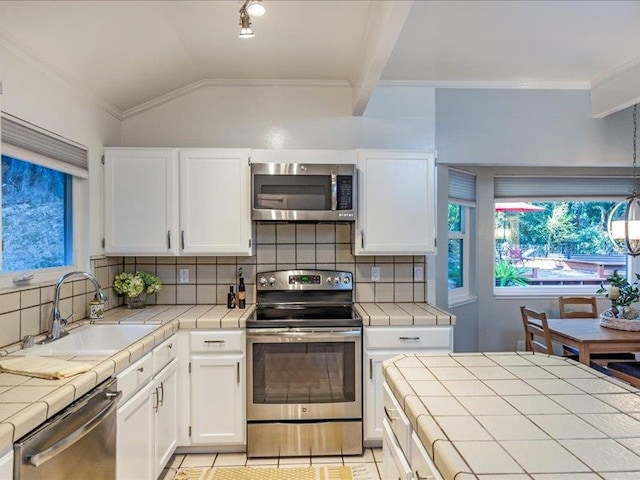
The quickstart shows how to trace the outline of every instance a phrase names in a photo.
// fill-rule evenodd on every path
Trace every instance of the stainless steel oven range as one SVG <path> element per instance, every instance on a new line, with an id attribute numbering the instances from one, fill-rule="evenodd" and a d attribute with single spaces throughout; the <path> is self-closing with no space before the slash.
<path id="1" fill-rule="evenodd" d="M 352 307 L 353 281 L 351 272 L 312 270 L 291 270 L 261 273 L 257 275 L 256 312 L 247 322 L 247 456 L 252 457 L 279 456 L 342 455 L 362 454 L 362 321 Z"/>

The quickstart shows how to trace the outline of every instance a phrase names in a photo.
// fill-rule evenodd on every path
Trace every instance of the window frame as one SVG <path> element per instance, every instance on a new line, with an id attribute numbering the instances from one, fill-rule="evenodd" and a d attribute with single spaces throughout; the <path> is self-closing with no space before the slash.
<path id="1" fill-rule="evenodd" d="M 447 274 L 448 272 L 448 250 L 449 240 L 462 240 L 462 246 L 461 252 L 462 256 L 461 268 L 462 272 L 462 286 L 454 289 L 447 289 L 449 306 L 463 303 L 471 299 L 470 280 L 471 279 L 470 270 L 471 265 L 470 258 L 471 249 L 470 248 L 470 233 L 471 223 L 470 219 L 473 207 L 467 203 L 453 199 L 449 199 L 447 207 L 451 205 L 459 206 L 461 210 L 461 226 L 460 231 L 450 231 L 447 227 Z"/>
<path id="2" fill-rule="evenodd" d="M 595 296 L 595 292 L 599 287 L 596 285 L 551 285 L 547 286 L 539 285 L 532 285 L 524 287 L 511 286 L 507 287 L 495 286 L 495 274 L 496 258 L 493 254 L 492 263 L 492 273 L 493 293 L 496 298 L 533 298 L 556 297 L 560 294 L 565 295 Z M 494 210 L 493 218 L 495 224 L 495 203 L 507 201 L 520 202 L 595 202 L 599 201 L 616 202 L 624 201 L 624 196 L 605 196 L 601 195 L 591 196 L 554 196 L 534 197 L 530 196 L 522 197 L 505 197 L 495 198 L 495 194 L 492 202 L 492 206 Z M 634 273 L 639 271 L 637 261 L 628 257 L 625 271 L 628 279 L 634 277 Z M 496 247 L 496 238 L 495 227 L 493 231 L 492 247 L 494 252 Z"/>
<path id="3" fill-rule="evenodd" d="M 11 145 L 8 149 L 6 144 L 2 143 L 2 150 L 0 154 L 6 156 L 30 163 L 47 167 L 70 175 L 71 193 L 67 190 L 66 194 L 71 202 L 71 206 L 69 210 L 70 215 L 66 219 L 66 233 L 71 236 L 71 244 L 67 243 L 65 248 L 72 250 L 65 253 L 73 259 L 71 265 L 34 269 L 18 270 L 10 272 L 0 272 L 0 288 L 23 288 L 22 284 L 17 284 L 13 281 L 21 276 L 33 274 L 33 279 L 24 286 L 31 286 L 38 284 L 52 283 L 65 274 L 77 270 L 88 270 L 87 246 L 89 218 L 88 200 L 89 196 L 88 187 L 88 179 L 80 177 L 70 172 L 68 167 L 62 162 L 21 148 L 17 148 Z M 3 229 L 0 221 L 0 235 Z"/>

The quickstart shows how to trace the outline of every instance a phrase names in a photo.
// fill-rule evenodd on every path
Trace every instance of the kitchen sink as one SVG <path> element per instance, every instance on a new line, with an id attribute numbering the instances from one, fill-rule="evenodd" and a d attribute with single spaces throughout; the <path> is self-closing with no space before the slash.
<path id="1" fill-rule="evenodd" d="M 88 356 L 110 356 L 121 350 L 157 329 L 159 325 L 134 325 L 113 324 L 109 325 L 88 325 L 71 330 L 68 335 L 45 344 L 38 344 L 31 348 L 26 348 L 20 353 L 26 355 L 53 356 L 79 355 Z"/>

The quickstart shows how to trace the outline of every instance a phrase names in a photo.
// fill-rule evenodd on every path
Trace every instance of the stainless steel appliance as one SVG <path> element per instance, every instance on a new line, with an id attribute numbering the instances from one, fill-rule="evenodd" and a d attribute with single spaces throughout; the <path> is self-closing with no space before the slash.
<path id="1" fill-rule="evenodd" d="M 252 220 L 310 221 L 354 221 L 356 209 L 356 185 L 355 164 L 338 164 L 334 165 L 320 164 L 255 163 L 251 163 L 252 191 Z"/>
<path id="2" fill-rule="evenodd" d="M 115 391 L 116 379 L 105 382 L 14 444 L 14 480 L 64 480 L 73 479 L 114 480 L 116 475 L 116 409 L 121 393 Z"/>
<path id="3" fill-rule="evenodd" d="M 257 306 L 255 314 L 247 322 L 247 456 L 252 457 L 362 454 L 362 320 L 352 307 L 352 274 L 348 272 L 312 270 L 291 270 L 257 274 Z"/>

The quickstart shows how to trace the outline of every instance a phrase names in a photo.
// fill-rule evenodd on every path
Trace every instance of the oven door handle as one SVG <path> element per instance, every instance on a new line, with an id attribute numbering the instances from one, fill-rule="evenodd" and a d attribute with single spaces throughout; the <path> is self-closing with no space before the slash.
<path id="1" fill-rule="evenodd" d="M 361 332 L 360 329 L 334 330 L 301 330 L 279 329 L 261 329 L 257 330 L 252 330 L 248 332 L 248 338 L 265 337 L 272 337 L 276 336 L 281 337 L 302 337 L 309 338 L 320 337 L 325 338 L 346 337 L 361 336 Z"/>

